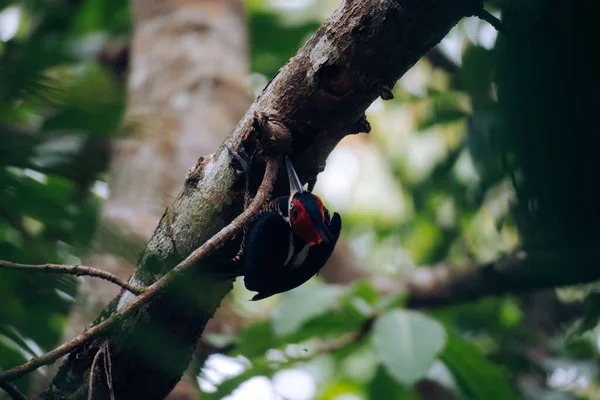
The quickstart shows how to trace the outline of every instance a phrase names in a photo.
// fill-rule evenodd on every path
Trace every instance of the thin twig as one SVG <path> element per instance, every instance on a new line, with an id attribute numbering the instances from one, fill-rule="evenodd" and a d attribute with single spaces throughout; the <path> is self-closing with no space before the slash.
<path id="1" fill-rule="evenodd" d="M 351 344 L 361 342 L 372 330 L 372 328 L 375 321 L 375 317 L 372 317 L 364 321 L 360 329 L 356 332 L 343 336 L 332 342 L 324 344 L 318 347 L 316 352 L 319 354 L 332 353 L 341 349 Z"/>
<path id="2" fill-rule="evenodd" d="M 90 267 L 78 265 L 43 264 L 37 265 L 21 264 L 8 261 L 0 260 L 0 268 L 31 270 L 59 274 L 68 274 L 78 276 L 90 276 L 103 279 L 113 283 L 137 295 L 142 294 L 145 290 L 144 288 L 135 286 L 128 283 L 121 279 L 117 276 L 109 272 Z"/>
<path id="3" fill-rule="evenodd" d="M 104 375 L 106 379 L 106 383 L 109 391 L 110 399 L 114 400 L 114 393 L 112 381 L 112 366 L 110 358 L 110 352 L 108 344 L 105 342 L 99 349 L 96 353 L 93 359 L 89 374 L 88 393 L 88 400 L 93 400 L 93 395 L 94 375 L 96 368 L 96 364 L 102 355 L 103 369 Z"/>
<path id="4" fill-rule="evenodd" d="M 22 393 L 19 390 L 15 385 L 9 382 L 0 382 L 0 388 L 4 390 L 12 399 L 17 400 L 28 400 L 26 396 Z"/>
<path id="5" fill-rule="evenodd" d="M 109 345 L 105 342 L 103 346 L 104 348 L 104 370 L 106 377 L 110 398 L 111 400 L 115 400 L 112 377 L 112 364 Z"/>
<path id="6" fill-rule="evenodd" d="M 103 351 L 103 347 L 100 347 L 96 353 L 93 359 L 89 374 L 88 393 L 88 400 L 92 400 L 93 398 L 93 390 L 94 376 L 94 372 L 96 368 L 96 364 L 99 359 L 101 354 Z"/>
<path id="7" fill-rule="evenodd" d="M 492 25 L 497 31 L 506 34 L 506 30 L 504 25 L 501 21 L 500 19 L 499 19 L 489 12 L 482 7 L 482 8 L 477 11 L 475 15 L 476 16 Z"/>
<path id="8" fill-rule="evenodd" d="M 104 333 L 118 321 L 137 310 L 162 292 L 179 274 L 192 267 L 202 258 L 231 238 L 253 217 L 260 211 L 263 204 L 269 199 L 277 174 L 280 163 L 278 159 L 273 158 L 268 160 L 263 180 L 252 203 L 237 217 L 229 224 L 193 252 L 170 272 L 150 286 L 130 304 L 123 310 L 115 313 L 109 318 L 69 341 L 64 343 L 47 353 L 37 358 L 32 359 L 26 363 L 0 373 L 0 382 L 15 380 L 44 365 L 52 364 L 56 360 Z"/>

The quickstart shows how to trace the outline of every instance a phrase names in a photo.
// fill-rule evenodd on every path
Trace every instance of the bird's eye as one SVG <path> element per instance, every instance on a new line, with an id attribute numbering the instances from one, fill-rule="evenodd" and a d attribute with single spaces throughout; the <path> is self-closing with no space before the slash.
<path id="1" fill-rule="evenodd" d="M 290 211 L 293 210 L 294 206 L 294 204 L 292 203 L 289 204 L 289 209 Z"/>

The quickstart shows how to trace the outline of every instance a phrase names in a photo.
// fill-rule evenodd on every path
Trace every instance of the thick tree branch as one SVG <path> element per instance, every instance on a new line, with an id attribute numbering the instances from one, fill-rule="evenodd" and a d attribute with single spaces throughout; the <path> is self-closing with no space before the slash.
<path id="1" fill-rule="evenodd" d="M 51 363 L 75 349 L 99 337 L 115 324 L 122 321 L 151 300 L 166 290 L 185 270 L 193 267 L 200 260 L 235 235 L 253 216 L 257 214 L 262 206 L 269 198 L 272 187 L 277 175 L 279 164 L 278 160 L 272 159 L 267 162 L 267 166 L 263 181 L 256 196 L 249 207 L 228 225 L 192 253 L 169 273 L 149 287 L 128 306 L 70 341 L 63 344 L 51 351 L 22 365 L 6 371 L 0 372 L 0 382 L 15 380 L 40 367 Z"/>
<path id="2" fill-rule="evenodd" d="M 545 289 L 591 282 L 600 279 L 600 256 L 595 249 L 562 249 L 558 250 L 521 252 L 517 255 L 498 260 L 476 268 L 441 267 L 423 268 L 416 271 L 404 284 L 408 295 L 407 306 L 416 308 L 438 306 L 447 306 L 489 296 L 524 293 Z"/>
<path id="3" fill-rule="evenodd" d="M 117 276 L 109 272 L 86 266 L 74 265 L 47 264 L 35 265 L 23 264 L 0 260 L 0 268 L 25 270 L 58 274 L 66 274 L 78 276 L 88 276 L 100 278 L 113 283 L 135 294 L 139 294 L 143 293 L 145 289 L 141 287 L 134 286 L 124 281 Z"/>
<path id="4" fill-rule="evenodd" d="M 431 307 L 443 307 L 470 301 L 489 296 L 500 296 L 510 294 L 520 294 L 553 288 L 592 282 L 600 280 L 600 255 L 597 249 L 582 246 L 581 248 L 563 248 L 557 247 L 551 250 L 538 250 L 522 251 L 486 264 L 474 266 L 438 265 L 427 267 L 421 267 L 406 276 L 394 278 L 377 276 L 356 265 L 351 256 L 334 255 L 320 276 L 329 284 L 348 285 L 359 279 L 366 279 L 383 294 L 405 293 L 407 297 L 407 306 L 412 308 Z"/>

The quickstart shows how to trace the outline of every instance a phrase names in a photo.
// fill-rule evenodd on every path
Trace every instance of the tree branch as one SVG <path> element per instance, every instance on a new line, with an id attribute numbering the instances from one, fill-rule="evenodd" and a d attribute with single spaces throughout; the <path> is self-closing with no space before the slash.
<path id="1" fill-rule="evenodd" d="M 23 264 L 0 260 L 0 268 L 25 270 L 50 273 L 59 274 L 66 274 L 78 276 L 88 276 L 100 278 L 113 283 L 137 295 L 143 293 L 145 289 L 141 287 L 134 286 L 124 281 L 117 276 L 109 272 L 90 267 L 78 265 L 73 265 L 47 264 L 35 265 Z"/>
<path id="2" fill-rule="evenodd" d="M 123 320 L 165 290 L 186 270 L 194 266 L 197 262 L 231 238 L 255 215 L 259 212 L 261 207 L 269 198 L 278 171 L 279 163 L 278 159 L 269 159 L 263 181 L 255 197 L 250 206 L 227 226 L 217 233 L 172 270 L 172 272 L 166 275 L 148 288 L 130 304 L 124 309 L 112 315 L 112 316 L 71 340 L 61 345 L 49 352 L 22 365 L 6 371 L 0 372 L 0 382 L 5 382 L 15 380 L 44 365 L 50 364 L 75 349 L 93 340 L 97 339 L 117 322 Z"/>
<path id="3" fill-rule="evenodd" d="M 415 308 L 441 306 L 448 306 L 489 296 L 524 293 L 538 290 L 592 282 L 600 279 L 600 256 L 595 249 L 579 248 L 524 252 L 475 268 L 442 267 L 424 268 L 416 270 L 403 285 L 408 295 L 407 306 Z"/>
<path id="4" fill-rule="evenodd" d="M 394 278 L 377 276 L 356 265 L 351 257 L 345 257 L 343 252 L 339 255 L 334 254 L 320 275 L 328 284 L 348 285 L 359 279 L 369 280 L 376 289 L 384 294 L 405 293 L 407 297 L 407 307 L 417 308 L 428 307 L 443 307 L 475 300 L 483 297 L 525 293 L 552 288 L 592 282 L 600 279 L 600 255 L 595 248 L 582 246 L 581 248 L 555 248 L 551 250 L 536 250 L 524 251 L 478 266 L 435 265 L 428 267 L 421 267 L 406 276 Z"/>
<path id="5" fill-rule="evenodd" d="M 0 388 L 4 390 L 12 399 L 17 400 L 28 400 L 26 396 L 22 393 L 19 390 L 16 386 L 9 382 L 0 382 Z"/>
<path id="6" fill-rule="evenodd" d="M 443 52 L 440 48 L 436 46 L 428 52 L 426 56 L 433 66 L 440 68 L 445 71 L 449 74 L 455 74 L 460 70 L 460 66 L 458 65 Z"/>
<path id="7" fill-rule="evenodd" d="M 487 22 L 495 28 L 498 32 L 506 34 L 506 30 L 504 24 L 496 17 L 488 11 L 483 8 L 483 5 L 481 8 L 475 15 L 476 16 L 482 20 Z"/>

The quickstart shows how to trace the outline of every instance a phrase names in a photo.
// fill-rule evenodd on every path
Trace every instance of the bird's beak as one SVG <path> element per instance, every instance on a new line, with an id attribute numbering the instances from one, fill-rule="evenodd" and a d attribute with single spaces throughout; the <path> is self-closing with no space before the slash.
<path id="1" fill-rule="evenodd" d="M 295 193 L 301 193 L 304 191 L 303 186 L 298 177 L 287 155 L 285 158 L 286 162 L 286 166 L 288 174 L 288 177 L 290 185 L 290 197 L 293 197 Z"/>

